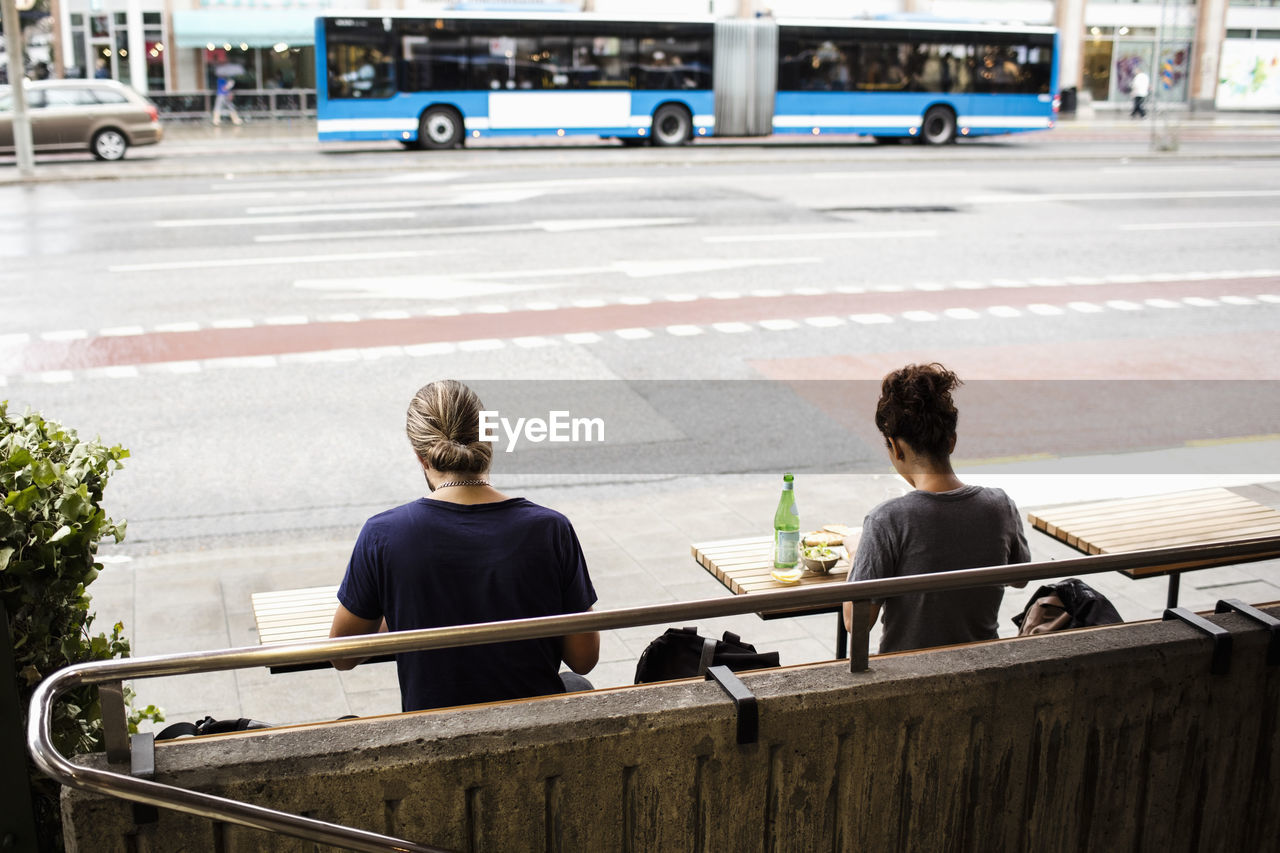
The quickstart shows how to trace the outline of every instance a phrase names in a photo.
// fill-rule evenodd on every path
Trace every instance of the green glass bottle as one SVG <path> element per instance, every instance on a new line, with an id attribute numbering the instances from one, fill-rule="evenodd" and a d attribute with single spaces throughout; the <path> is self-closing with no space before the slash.
<path id="1" fill-rule="evenodd" d="M 787 473 L 783 475 L 784 485 L 774 518 L 774 568 L 787 569 L 794 568 L 799 562 L 799 520 L 793 485 L 793 474 Z"/>

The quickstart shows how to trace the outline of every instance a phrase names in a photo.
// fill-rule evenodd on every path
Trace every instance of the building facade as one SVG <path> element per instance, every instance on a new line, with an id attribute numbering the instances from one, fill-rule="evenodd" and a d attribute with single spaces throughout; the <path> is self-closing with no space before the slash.
<path id="1" fill-rule="evenodd" d="M 1199 108 L 1280 109 L 1280 0 L 1135 0 L 1126 3 L 1095 0 L 604 0 L 496 0 L 444 2 L 429 0 L 90 0 L 61 0 L 56 31 L 66 76 L 108 76 L 149 92 L 200 92 L 212 89 L 218 76 L 234 77 L 238 90 L 314 89 L 314 17 L 332 11 L 439 11 L 450 8 L 586 10 L 618 17 L 676 15 L 811 17 L 921 16 L 1058 26 L 1061 36 L 1059 60 L 1061 88 L 1074 88 L 1097 106 L 1119 107 L 1130 101 L 1130 85 L 1138 69 L 1146 69 L 1161 100 Z"/>

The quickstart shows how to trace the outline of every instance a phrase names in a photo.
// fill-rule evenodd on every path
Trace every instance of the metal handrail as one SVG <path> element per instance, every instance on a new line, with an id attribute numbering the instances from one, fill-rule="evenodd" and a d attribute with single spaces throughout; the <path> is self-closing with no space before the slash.
<path id="1" fill-rule="evenodd" d="M 723 598 L 470 625 L 454 626 L 325 640 L 84 663 L 62 669 L 38 685 L 32 696 L 27 733 L 28 747 L 38 768 L 60 783 L 150 805 L 370 853 L 393 851 L 434 852 L 438 848 L 176 787 L 121 773 L 74 764 L 61 755 L 53 744 L 50 725 L 54 701 L 67 690 L 86 685 L 103 685 L 104 720 L 109 718 L 107 704 L 123 703 L 118 687 L 123 680 L 276 665 L 297 664 L 562 635 L 749 613 L 801 610 L 850 602 L 862 603 L 906 594 L 1019 583 L 1056 577 L 1159 567 L 1168 571 L 1280 558 L 1280 535 L 1211 544 L 1179 546 L 1140 551 L 807 587 Z M 129 758 L 129 742 L 116 726 L 106 732 L 109 763 Z M 864 662 L 870 624 L 863 621 L 850 638 L 860 642 Z M 856 672 L 858 654 L 850 657 Z"/>

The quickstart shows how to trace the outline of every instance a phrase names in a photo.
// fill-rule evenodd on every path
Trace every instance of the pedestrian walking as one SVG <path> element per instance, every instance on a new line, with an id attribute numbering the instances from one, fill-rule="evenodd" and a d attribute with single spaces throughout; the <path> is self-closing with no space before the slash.
<path id="1" fill-rule="evenodd" d="M 212 125 L 220 125 L 223 111 L 227 112 L 233 124 L 240 126 L 243 122 L 234 105 L 234 91 L 235 82 L 233 78 L 220 76 L 217 78 L 216 93 L 212 113 Z"/>
<path id="2" fill-rule="evenodd" d="M 1133 106 L 1131 112 L 1131 117 L 1146 118 L 1145 102 L 1150 90 L 1150 79 L 1146 72 L 1139 68 L 1131 83 L 1131 93 L 1133 97 Z"/>

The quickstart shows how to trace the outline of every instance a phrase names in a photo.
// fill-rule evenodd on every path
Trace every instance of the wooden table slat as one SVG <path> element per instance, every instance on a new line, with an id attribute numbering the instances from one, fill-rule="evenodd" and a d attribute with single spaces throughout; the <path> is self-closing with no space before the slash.
<path id="1" fill-rule="evenodd" d="M 1216 499 L 1211 502 L 1196 503 L 1173 506 L 1149 505 L 1141 510 L 1131 510 L 1127 512 L 1101 512 L 1087 516 L 1064 518 L 1051 513 L 1043 512 L 1036 514 L 1040 527 L 1068 527 L 1100 524 L 1127 525 L 1181 518 L 1193 518 L 1201 515 L 1210 514 L 1238 512 L 1262 506 L 1246 499 L 1231 495 L 1231 499 Z"/>
<path id="2" fill-rule="evenodd" d="M 1091 541 L 1137 539 L 1155 541 L 1165 536 L 1182 535 L 1203 531 L 1209 533 L 1234 527 L 1241 528 L 1280 521 L 1280 517 L 1275 510 L 1260 507 L 1249 510 L 1234 511 L 1227 514 L 1149 523 L 1141 526 L 1107 524 L 1089 528 L 1081 537 L 1087 536 Z"/>
<path id="3" fill-rule="evenodd" d="M 1044 508 L 1036 514 L 1066 521 L 1089 517 L 1101 513 L 1112 514 L 1135 510 L 1142 510 L 1151 506 L 1171 508 L 1187 504 L 1193 504 L 1225 498 L 1235 498 L 1240 497 L 1222 487 L 1170 495 L 1161 495 L 1064 505 Z"/>
<path id="4" fill-rule="evenodd" d="M 1058 535 L 1058 531 L 1085 529 L 1094 530 L 1111 528 L 1126 529 L 1193 521 L 1197 519 L 1225 517 L 1259 511 L 1266 512 L 1267 508 L 1251 502 L 1218 503 L 1213 506 L 1196 506 L 1169 512 L 1152 511 L 1141 515 L 1104 515 L 1094 518 L 1069 521 L 1052 520 L 1036 525 L 1052 535 Z"/>

